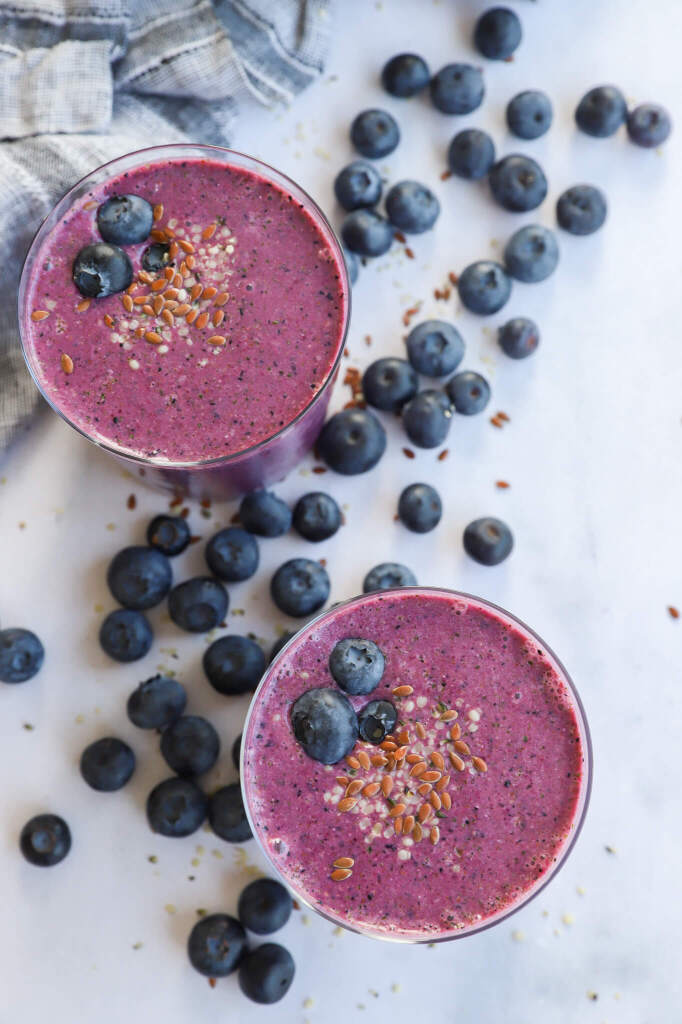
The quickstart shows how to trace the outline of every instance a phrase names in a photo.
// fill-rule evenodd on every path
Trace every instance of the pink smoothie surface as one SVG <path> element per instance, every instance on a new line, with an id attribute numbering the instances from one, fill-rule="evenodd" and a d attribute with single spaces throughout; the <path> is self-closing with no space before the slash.
<path id="1" fill-rule="evenodd" d="M 244 741 L 243 787 L 256 833 L 274 863 L 297 893 L 323 913 L 358 930 L 400 939 L 427 940 L 479 927 L 520 903 L 554 866 L 575 831 L 588 769 L 575 700 L 558 669 L 533 636 L 492 608 L 447 593 L 408 591 L 371 595 L 331 612 L 311 628 L 303 630 L 275 664 L 255 698 Z M 346 637 L 371 638 L 384 652 L 387 667 L 378 688 L 368 696 L 350 698 L 356 710 L 375 698 L 393 701 L 399 712 L 393 740 L 409 749 L 393 768 L 391 752 L 359 740 L 349 762 L 326 766 L 309 758 L 294 737 L 290 723 L 291 706 L 303 692 L 315 686 L 335 686 L 327 665 L 334 643 Z M 369 794 L 350 792 L 357 801 L 348 811 L 338 809 L 355 779 L 370 787 Z M 331 877 L 337 858 L 353 858 L 350 876 L 336 882 Z M 390 795 L 372 793 L 388 774 L 392 778 Z M 363 766 L 366 756 L 388 758 L 388 764 Z M 396 687 L 411 687 L 409 695 L 393 696 Z M 415 768 L 421 754 L 429 775 Z"/>
<path id="2" fill-rule="evenodd" d="M 173 159 L 141 166 L 106 182 L 80 198 L 42 244 L 29 282 L 22 326 L 25 343 L 43 390 L 64 415 L 89 436 L 130 454 L 169 463 L 203 461 L 241 452 L 273 436 L 303 412 L 328 379 L 342 343 L 347 307 L 341 270 L 323 229 L 303 205 L 278 185 L 250 171 L 209 159 Z M 72 263 L 82 246 L 101 241 L 96 224 L 97 208 L 108 196 L 137 193 L 158 208 L 154 232 L 164 232 L 157 240 L 178 245 L 172 264 L 177 276 L 158 291 L 152 290 L 164 271 L 151 272 L 151 281 L 138 281 L 129 298 L 119 294 L 95 300 L 79 311 L 83 298 L 72 281 Z M 144 250 L 152 239 L 125 247 L 138 277 Z M 73 363 L 71 373 L 64 370 L 64 355 Z M 34 322 L 35 311 L 50 315 Z"/>

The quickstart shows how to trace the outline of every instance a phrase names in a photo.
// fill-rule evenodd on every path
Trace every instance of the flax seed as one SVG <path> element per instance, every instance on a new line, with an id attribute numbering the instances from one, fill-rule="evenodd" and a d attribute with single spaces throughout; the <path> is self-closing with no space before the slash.
<path id="1" fill-rule="evenodd" d="M 363 782 L 358 779 L 353 779 L 348 785 L 345 791 L 345 797 L 354 797 L 362 790 L 363 786 Z"/>
<path id="2" fill-rule="evenodd" d="M 345 759 L 349 767 L 354 770 L 358 770 L 360 767 L 360 763 L 355 756 L 351 755 L 347 755 Z"/>
<path id="3" fill-rule="evenodd" d="M 427 765 L 426 762 L 422 760 L 414 764 L 411 769 L 409 773 L 411 777 L 421 777 L 427 769 Z"/>
<path id="4" fill-rule="evenodd" d="M 121 299 L 122 304 L 125 310 L 129 313 L 133 312 L 134 306 L 133 301 L 130 295 L 124 294 Z"/>
<path id="5" fill-rule="evenodd" d="M 348 797 L 347 797 L 340 800 L 337 806 L 338 811 L 342 813 L 346 812 L 352 809 L 357 803 L 357 799 Z"/>
<path id="6" fill-rule="evenodd" d="M 336 776 L 336 782 L 345 788 L 348 784 L 350 780 L 348 776 L 342 776 Z"/>
<path id="7" fill-rule="evenodd" d="M 91 299 L 87 298 L 77 304 L 76 309 L 78 313 L 84 312 L 88 310 L 91 304 Z M 125 296 L 131 303 L 131 309 L 132 307 L 132 302 L 129 296 Z M 128 308 L 126 305 L 126 309 Z"/>
<path id="8" fill-rule="evenodd" d="M 179 289 L 183 287 L 183 278 L 180 273 L 176 273 L 172 281 L 173 287 Z"/>
<path id="9" fill-rule="evenodd" d="M 133 300 L 134 305 L 142 305 L 146 304 L 151 297 L 148 293 L 143 295 L 135 296 Z"/>
<path id="10" fill-rule="evenodd" d="M 206 241 L 210 239 L 216 231 L 217 225 L 216 223 L 213 223 L 204 228 L 201 234 L 202 240 Z"/>
<path id="11" fill-rule="evenodd" d="M 409 835 L 412 831 L 414 827 L 415 823 L 415 819 L 413 815 L 408 815 L 404 818 L 402 831 L 403 835 Z"/>
<path id="12" fill-rule="evenodd" d="M 135 337 L 140 338 L 144 337 L 144 327 L 138 327 L 134 332 Z"/>
<path id="13" fill-rule="evenodd" d="M 484 759 L 474 756 L 472 759 L 472 764 L 476 771 L 483 773 L 487 772 L 487 765 Z"/>
<path id="14" fill-rule="evenodd" d="M 185 253 L 192 254 L 195 252 L 195 248 L 192 243 L 183 239 L 179 239 L 178 244 Z"/>
<path id="15" fill-rule="evenodd" d="M 387 798 L 390 794 L 392 790 L 394 781 L 391 777 L 387 775 L 382 779 L 381 786 L 382 794 Z"/>
<path id="16" fill-rule="evenodd" d="M 160 295 L 156 295 L 153 300 L 152 304 L 155 315 L 159 315 L 164 306 L 164 299 Z"/>
<path id="17" fill-rule="evenodd" d="M 400 835 L 402 832 L 403 822 L 403 818 L 400 816 L 394 819 L 394 831 L 396 835 Z"/>
<path id="18" fill-rule="evenodd" d="M 191 309 L 187 314 L 185 319 L 188 324 L 193 324 L 197 318 L 199 314 L 197 309 Z"/>
<path id="19" fill-rule="evenodd" d="M 417 793 L 423 798 L 428 797 L 432 790 L 432 785 L 429 783 L 421 783 L 417 788 Z"/>
<path id="20" fill-rule="evenodd" d="M 390 740 L 384 740 L 380 745 L 381 749 L 388 751 L 394 751 L 397 749 L 397 745 L 394 741 Z"/>
<path id="21" fill-rule="evenodd" d="M 430 759 L 435 768 L 442 772 L 445 768 L 445 764 L 443 756 L 438 751 L 433 751 L 430 755 Z"/>
<path id="22" fill-rule="evenodd" d="M 449 784 L 450 780 L 450 775 L 446 774 L 441 776 L 441 779 L 435 784 L 435 788 L 437 792 L 442 793 L 446 789 Z"/>
<path id="23" fill-rule="evenodd" d="M 150 233 L 151 238 L 155 241 L 162 243 L 168 241 L 167 237 L 166 232 L 162 229 L 153 229 Z"/>
<path id="24" fill-rule="evenodd" d="M 454 741 L 458 740 L 461 735 L 461 726 L 456 722 L 452 727 L 449 732 L 450 738 Z"/>
<path id="25" fill-rule="evenodd" d="M 394 757 L 396 762 L 404 759 L 409 749 L 408 745 L 404 745 L 395 750 Z"/>
<path id="26" fill-rule="evenodd" d="M 417 816 L 419 823 L 422 824 L 426 821 L 431 817 L 433 813 L 433 809 L 429 803 L 425 803 L 420 806 Z"/>
<path id="27" fill-rule="evenodd" d="M 362 790 L 362 794 L 368 797 L 372 797 L 378 794 L 381 788 L 381 784 L 377 782 L 373 782 L 365 785 Z"/>
<path id="28" fill-rule="evenodd" d="M 161 278 L 154 281 L 153 282 L 150 287 L 152 292 L 156 293 L 162 290 L 167 286 L 167 282 L 165 278 Z"/>
<path id="29" fill-rule="evenodd" d="M 196 283 L 190 290 L 190 297 L 192 301 L 198 300 L 201 296 L 203 291 L 203 287 L 200 283 Z"/>
<path id="30" fill-rule="evenodd" d="M 451 810 L 452 803 L 450 794 L 447 792 L 443 792 L 441 796 L 441 801 L 443 809 L 447 811 Z"/>
<path id="31" fill-rule="evenodd" d="M 407 763 L 411 764 L 415 764 L 423 761 L 423 756 L 415 753 L 410 753 L 406 755 L 406 759 Z"/>
<path id="32" fill-rule="evenodd" d="M 31 314 L 32 321 L 37 322 L 41 321 L 49 317 L 50 313 L 44 310 L 34 310 Z"/>
<path id="33" fill-rule="evenodd" d="M 175 273 L 173 267 L 166 267 L 164 270 L 164 276 L 167 282 L 170 282 L 174 276 Z"/>
<path id="34" fill-rule="evenodd" d="M 403 814 L 406 809 L 406 805 L 403 803 L 396 803 L 390 810 L 388 816 L 394 818 Z"/>
<path id="35" fill-rule="evenodd" d="M 403 684 L 405 685 L 400 685 L 394 688 L 392 691 L 393 696 L 400 698 L 401 697 L 405 697 L 411 695 L 413 692 L 413 687 L 409 685 Z"/>
<path id="36" fill-rule="evenodd" d="M 154 222 L 157 222 L 163 218 L 164 208 L 162 204 L 158 204 L 153 207 L 153 218 Z"/>
<path id="37" fill-rule="evenodd" d="M 106 326 L 112 329 L 114 325 L 114 321 L 110 314 L 104 314 L 103 320 Z"/>
<path id="38" fill-rule="evenodd" d="M 203 296 L 206 299 L 212 299 L 217 293 L 217 289 L 213 286 L 208 286 L 204 289 Z"/>
<path id="39" fill-rule="evenodd" d="M 336 868 L 346 869 L 354 867 L 354 858 L 350 857 L 338 857 L 333 863 L 333 867 Z"/>
<path id="40" fill-rule="evenodd" d="M 464 762 L 458 755 L 449 750 L 448 755 L 451 763 L 456 770 L 460 772 L 464 770 L 465 766 Z"/>
<path id="41" fill-rule="evenodd" d="M 420 776 L 423 782 L 436 783 L 441 777 L 441 773 L 437 771 L 433 770 L 429 770 L 423 772 Z"/>
<path id="42" fill-rule="evenodd" d="M 430 831 L 429 837 L 431 844 L 435 846 L 439 842 L 440 838 L 440 831 L 438 826 L 433 826 Z"/>
<path id="43" fill-rule="evenodd" d="M 380 767 L 384 766 L 387 762 L 387 758 L 382 755 L 378 754 L 370 757 L 371 764 L 376 767 Z"/>
<path id="44" fill-rule="evenodd" d="M 176 233 L 174 230 L 167 226 L 164 230 L 168 238 L 171 239 L 175 238 Z"/>
<path id="45" fill-rule="evenodd" d="M 203 329 L 207 326 L 209 319 L 209 312 L 202 312 L 198 317 L 196 321 L 196 325 L 198 329 Z"/>
<path id="46" fill-rule="evenodd" d="M 447 710 L 440 714 L 439 719 L 440 721 L 447 722 L 454 720 L 458 717 L 458 711 L 451 709 Z"/>
<path id="47" fill-rule="evenodd" d="M 176 308 L 175 312 L 177 316 L 184 316 L 190 311 L 192 307 L 187 303 L 182 303 Z"/>
<path id="48" fill-rule="evenodd" d="M 146 331 L 144 337 L 149 343 L 157 345 L 162 343 L 163 339 L 161 335 L 156 332 L 152 331 Z"/>
<path id="49" fill-rule="evenodd" d="M 442 802 L 437 792 L 432 791 L 429 797 L 429 801 L 431 805 L 435 811 L 441 810 Z"/>
<path id="50" fill-rule="evenodd" d="M 65 353 L 62 353 L 60 359 L 61 370 L 62 369 L 64 373 L 69 374 L 73 373 L 74 365 L 73 361 L 69 355 Z"/>
<path id="51" fill-rule="evenodd" d="M 408 744 L 410 741 L 410 737 L 407 728 L 403 728 L 396 736 L 396 741 L 401 745 Z"/>
<path id="52" fill-rule="evenodd" d="M 152 304 L 146 304 L 142 306 L 142 310 L 146 315 L 150 316 L 154 316 L 154 310 Z"/>
<path id="53" fill-rule="evenodd" d="M 228 293 L 224 291 L 216 295 L 214 302 L 214 306 L 222 306 L 227 302 L 228 298 Z"/>
<path id="54" fill-rule="evenodd" d="M 138 274 L 138 280 L 143 283 L 150 285 L 154 280 L 151 274 L 145 270 L 141 270 Z"/>
<path id="55" fill-rule="evenodd" d="M 423 740 L 426 736 L 426 730 L 424 726 L 423 726 L 421 722 L 417 722 L 415 725 L 415 730 L 419 738 Z"/>
<path id="56" fill-rule="evenodd" d="M 334 881 L 339 882 L 347 879 L 351 877 L 352 873 L 351 869 L 340 869 L 340 868 L 332 871 L 330 878 Z"/>
<path id="57" fill-rule="evenodd" d="M 212 319 L 212 323 L 214 327 L 220 326 L 225 316 L 225 312 L 221 309 L 217 309 L 213 314 Z"/>
<path id="58" fill-rule="evenodd" d="M 356 755 L 359 762 L 363 769 L 368 770 L 371 766 L 371 762 L 368 753 L 363 750 L 359 750 Z"/>
<path id="59" fill-rule="evenodd" d="M 387 760 L 387 763 L 385 767 L 385 772 L 391 772 L 395 770 L 396 766 L 396 762 L 394 757 L 392 753 L 389 753 Z"/>
<path id="60" fill-rule="evenodd" d="M 470 754 L 470 749 L 468 745 L 465 741 L 461 740 L 456 740 L 454 743 L 454 747 L 457 752 L 461 754 L 468 755 Z"/>
<path id="61" fill-rule="evenodd" d="M 178 253 L 179 248 L 177 242 L 173 241 L 170 245 L 169 250 L 169 260 L 174 261 Z"/>
<path id="62" fill-rule="evenodd" d="M 423 837 L 423 831 L 420 823 L 418 821 L 414 826 L 412 833 L 412 836 L 415 842 L 420 842 Z"/>

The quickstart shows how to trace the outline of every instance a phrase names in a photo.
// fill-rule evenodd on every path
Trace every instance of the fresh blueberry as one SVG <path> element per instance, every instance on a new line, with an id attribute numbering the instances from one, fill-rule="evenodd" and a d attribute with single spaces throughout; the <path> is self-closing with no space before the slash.
<path id="1" fill-rule="evenodd" d="M 210 577 L 196 577 L 175 586 L 170 592 L 168 599 L 169 612 L 172 619 L 180 628 L 190 632 L 206 632 L 218 626 L 223 620 L 227 612 L 229 601 L 227 592 L 220 582 Z"/>
<path id="2" fill-rule="evenodd" d="M 385 452 L 387 442 L 385 429 L 376 416 L 368 410 L 353 408 L 337 412 L 325 423 L 317 444 L 320 455 L 330 468 L 343 475 L 354 475 L 366 472 L 376 465 Z"/>
<path id="3" fill-rule="evenodd" d="M 334 183 L 334 191 L 339 204 L 347 211 L 376 205 L 381 198 L 382 190 L 382 182 L 381 175 L 374 166 L 364 161 L 354 161 L 339 172 Z"/>
<path id="4" fill-rule="evenodd" d="M 398 516 L 405 526 L 414 533 L 425 533 L 431 531 L 439 522 L 442 516 L 442 503 L 439 495 L 435 488 L 430 485 L 422 483 L 408 485 L 401 493 L 398 504 Z"/>
<path id="5" fill-rule="evenodd" d="M 84 780 L 92 789 L 102 792 L 112 792 L 121 789 L 131 779 L 136 763 L 135 754 L 128 744 L 115 737 L 106 737 L 92 743 L 83 751 L 80 761 L 80 771 Z"/>
<path id="6" fill-rule="evenodd" d="M 165 514 L 157 515 L 149 524 L 146 536 L 149 545 L 167 556 L 174 556 L 180 554 L 188 547 L 191 537 L 189 527 L 186 520 L 180 516 L 172 516 Z"/>
<path id="7" fill-rule="evenodd" d="M 627 129 L 630 140 L 640 147 L 651 148 L 662 145 L 670 135 L 672 128 L 671 117 L 664 107 L 651 103 L 646 103 L 638 106 L 629 113 L 627 119 Z"/>
<path id="8" fill-rule="evenodd" d="M 400 133 L 397 122 L 388 112 L 376 108 L 364 111 L 357 115 L 351 126 L 350 137 L 354 146 L 363 156 L 373 159 L 384 157 L 393 152 L 399 144 L 400 138 Z"/>
<path id="9" fill-rule="evenodd" d="M 226 914 L 218 913 L 203 917 L 193 927 L 188 940 L 188 955 L 191 964 L 199 973 L 210 978 L 224 977 L 236 970 L 247 950 L 246 935 L 242 924 L 236 919 Z"/>
<path id="10" fill-rule="evenodd" d="M 248 494 L 242 499 L 239 510 L 239 518 L 244 529 L 253 534 L 263 537 L 270 538 L 279 537 L 288 531 L 291 525 L 292 513 L 288 505 L 273 493 L 263 490 L 259 490 Z"/>
<path id="11" fill-rule="evenodd" d="M 303 558 L 295 558 L 286 562 L 278 568 L 271 580 L 270 589 L 272 598 L 275 604 L 282 612 L 293 617 L 304 617 L 320 609 L 328 599 L 330 588 L 329 576 L 323 566 L 318 562 Z"/>
<path id="12" fill-rule="evenodd" d="M 374 641 L 355 638 L 346 638 L 336 643 L 329 658 L 330 673 L 339 687 L 347 693 L 354 696 L 370 694 L 380 682 L 384 672 L 385 660 L 383 653 Z"/>
<path id="13" fill-rule="evenodd" d="M 482 412 L 487 405 L 490 398 L 490 387 L 486 379 L 479 374 L 472 371 L 466 371 L 458 373 L 446 383 L 446 391 L 456 411 L 464 415 L 472 415 Z"/>
<path id="14" fill-rule="evenodd" d="M 20 628 L 9 628 L 0 630 L 0 681 L 11 684 L 21 683 L 35 676 L 43 664 L 44 656 L 44 648 L 38 637 L 31 631 Z"/>
<path id="15" fill-rule="evenodd" d="M 165 729 L 162 734 L 160 747 L 161 753 L 169 767 L 178 775 L 191 777 L 203 774 L 211 769 L 217 760 L 220 748 L 220 740 L 215 728 L 204 718 L 194 715 L 183 715 Z"/>
<path id="16" fill-rule="evenodd" d="M 241 746 L 242 742 L 242 733 L 240 733 L 234 741 L 231 750 L 231 754 L 234 767 L 238 772 L 240 769 Z"/>
<path id="17" fill-rule="evenodd" d="M 292 898 L 289 892 L 280 882 L 270 878 L 259 878 L 247 885 L 240 894 L 238 904 L 238 915 L 243 927 L 258 935 L 270 934 L 282 928 L 288 921 L 292 911 Z"/>
<path id="18" fill-rule="evenodd" d="M 228 527 L 215 534 L 207 544 L 205 552 L 206 561 L 211 572 L 221 580 L 231 582 L 243 581 L 252 577 L 258 569 L 260 557 L 258 543 L 254 536 L 246 530 L 238 527 Z"/>
<path id="19" fill-rule="evenodd" d="M 395 184 L 388 192 L 385 203 L 388 218 L 394 227 L 406 233 L 418 234 L 426 231 L 433 227 L 440 213 L 440 202 L 433 192 L 426 186 L 413 180 L 407 180 Z"/>
<path id="20" fill-rule="evenodd" d="M 80 250 L 73 263 L 72 275 L 75 286 L 82 295 L 89 298 L 99 298 L 123 291 L 131 284 L 133 277 L 133 268 L 128 256 L 121 248 L 104 243 L 88 244 Z"/>
<path id="21" fill-rule="evenodd" d="M 172 569 L 166 556 L 154 548 L 139 546 L 132 546 L 119 551 L 112 560 L 107 571 L 107 583 L 114 598 L 125 607 L 138 611 L 148 609 L 160 603 L 169 592 L 172 582 Z"/>
<path id="22" fill-rule="evenodd" d="M 514 233 L 507 243 L 504 253 L 504 261 L 507 272 L 517 280 L 528 283 L 536 283 L 544 280 L 552 274 L 558 265 L 559 251 L 554 233 L 541 225 L 527 225 Z"/>
<path id="23" fill-rule="evenodd" d="M 215 834 L 226 841 L 234 843 L 244 842 L 252 838 L 252 832 L 245 811 L 240 784 L 236 782 L 220 788 L 210 798 L 208 806 L 208 815 L 210 826 Z"/>
<path id="24" fill-rule="evenodd" d="M 417 579 L 410 569 L 400 563 L 380 563 L 369 571 L 366 575 L 363 582 L 363 593 L 394 589 L 404 587 L 412 587 L 417 586 Z"/>
<path id="25" fill-rule="evenodd" d="M 344 246 L 342 251 L 348 275 L 349 280 L 352 285 L 356 283 L 359 275 L 359 261 L 357 255 Z"/>
<path id="26" fill-rule="evenodd" d="M 509 212 L 527 212 L 539 206 L 546 197 L 548 188 L 546 177 L 538 163 L 526 155 L 514 154 L 503 158 L 493 165 L 488 176 L 492 194 L 497 203 Z"/>
<path id="27" fill-rule="evenodd" d="M 155 242 L 148 246 L 144 251 L 141 258 L 141 263 L 144 270 L 153 273 L 163 269 L 170 264 L 170 243 L 165 243 Z"/>
<path id="28" fill-rule="evenodd" d="M 97 226 L 102 239 L 106 242 L 121 246 L 139 243 L 143 241 L 149 236 L 153 222 L 153 207 L 148 201 L 137 195 L 114 195 L 100 205 L 97 211 Z"/>
<path id="29" fill-rule="evenodd" d="M 189 779 L 174 776 L 159 783 L 149 794 L 146 805 L 146 812 L 149 824 L 153 832 L 169 837 L 185 837 L 197 831 L 206 818 L 208 801 L 201 789 Z"/>
<path id="30" fill-rule="evenodd" d="M 280 652 L 292 638 L 296 635 L 296 631 L 286 631 L 275 641 L 270 650 L 268 664 L 272 663 Z"/>
<path id="31" fill-rule="evenodd" d="M 127 703 L 127 714 L 130 721 L 139 728 L 163 730 L 177 720 L 182 714 L 186 706 L 187 698 L 185 689 L 178 680 L 158 674 L 140 683 L 136 690 L 131 693 Z"/>
<path id="32" fill-rule="evenodd" d="M 576 185 L 565 191 L 559 198 L 556 209 L 558 223 L 565 230 L 572 234 L 581 236 L 590 234 L 596 231 L 604 224 L 607 213 L 607 204 L 604 194 L 596 187 L 589 185 Z"/>
<path id="33" fill-rule="evenodd" d="M 317 687 L 304 692 L 295 702 L 291 710 L 291 722 L 294 735 L 309 757 L 324 764 L 335 764 L 348 754 L 353 748 L 358 736 L 358 725 L 355 711 L 345 695 L 334 689 L 323 687 Z"/>
<path id="34" fill-rule="evenodd" d="M 383 411 L 399 412 L 405 403 L 417 394 L 418 384 L 417 374 L 408 361 L 395 357 L 385 357 L 375 361 L 365 370 L 362 380 L 363 395 L 368 404 Z"/>
<path id="35" fill-rule="evenodd" d="M 360 209 L 348 214 L 341 225 L 341 234 L 343 241 L 348 249 L 362 256 L 378 257 L 386 253 L 393 242 L 394 230 L 388 220 L 372 209 Z"/>
<path id="36" fill-rule="evenodd" d="M 272 1004 L 279 1001 L 288 991 L 292 983 L 295 971 L 294 961 L 288 950 L 276 943 L 266 943 L 256 948 L 246 955 L 239 968 L 239 983 L 242 993 L 251 1000 L 260 1004 Z"/>
<path id="37" fill-rule="evenodd" d="M 495 261 L 484 260 L 468 265 L 459 277 L 458 286 L 459 297 L 463 304 L 469 311 L 481 315 L 490 315 L 499 311 L 507 302 L 511 293 L 512 282 L 504 267 Z"/>
<path id="38" fill-rule="evenodd" d="M 521 42 L 522 34 L 521 22 L 515 12 L 506 7 L 493 7 L 484 12 L 477 20 L 474 31 L 474 45 L 481 54 L 489 59 L 500 60 L 509 59 Z"/>
<path id="39" fill-rule="evenodd" d="M 151 626 L 146 618 L 141 612 L 128 609 L 116 609 L 105 618 L 100 629 L 99 640 L 102 649 L 113 659 L 120 662 L 132 662 L 145 656 L 151 647 L 153 636 Z"/>
<path id="40" fill-rule="evenodd" d="M 367 742 L 378 745 L 393 731 L 397 721 L 397 711 L 394 705 L 386 700 L 375 700 L 364 706 L 358 713 L 358 725 L 360 738 Z"/>
<path id="41" fill-rule="evenodd" d="M 508 127 L 511 133 L 517 137 L 526 140 L 533 140 L 545 134 L 550 128 L 553 118 L 553 111 L 551 102 L 545 93 L 538 90 L 526 90 L 513 97 L 509 102 L 506 109 L 506 118 Z"/>
<path id="42" fill-rule="evenodd" d="M 465 550 L 471 558 L 483 565 L 490 566 L 497 565 L 507 558 L 513 548 L 513 536 L 508 526 L 500 520 L 492 517 L 484 517 L 470 523 L 466 528 L 463 535 L 463 542 Z"/>
<path id="43" fill-rule="evenodd" d="M 257 687 L 266 665 L 264 652 L 256 642 L 247 637 L 236 635 L 227 635 L 219 638 L 208 647 L 203 656 L 203 668 L 210 684 L 218 692 L 225 695 L 234 695 L 252 692 Z"/>
<path id="44" fill-rule="evenodd" d="M 323 492 L 312 492 L 302 496 L 295 505 L 293 515 L 293 526 L 297 533 L 305 539 L 312 542 L 320 542 L 328 539 L 336 533 L 341 525 L 342 519 L 341 511 L 336 501 L 329 495 Z"/>
<path id="45" fill-rule="evenodd" d="M 390 59 L 383 68 L 381 77 L 383 86 L 388 93 L 399 98 L 408 98 L 414 96 L 428 85 L 430 78 L 430 72 L 426 61 L 420 56 L 410 53 L 402 53 Z"/>
<path id="46" fill-rule="evenodd" d="M 71 847 L 71 834 L 67 823 L 59 816 L 48 813 L 44 813 L 31 818 L 22 828 L 20 836 L 20 849 L 27 861 L 35 866 L 48 867 L 56 865 L 65 858 Z"/>
<path id="47" fill-rule="evenodd" d="M 627 111 L 626 101 L 621 91 L 616 86 L 600 86 L 590 89 L 583 97 L 575 110 L 575 119 L 579 129 L 592 137 L 603 138 L 612 136 L 626 119 Z"/>
<path id="48" fill-rule="evenodd" d="M 464 63 L 453 63 L 445 66 L 431 79 L 430 86 L 431 99 L 434 106 L 443 113 L 460 115 L 470 113 L 481 105 L 485 90 L 482 72 L 479 68 Z"/>
<path id="49" fill-rule="evenodd" d="M 507 356 L 514 359 L 522 359 L 532 354 L 538 346 L 540 339 L 538 327 L 531 319 L 523 317 L 517 317 L 510 320 L 500 328 L 498 335 L 498 343 Z"/>
<path id="50" fill-rule="evenodd" d="M 419 448 L 432 448 L 441 444 L 448 435 L 452 420 L 452 409 L 450 401 L 444 392 L 433 389 L 426 389 L 415 396 L 403 409 L 402 416 L 403 425 L 408 437 Z"/>
<path id="51" fill-rule="evenodd" d="M 429 320 L 416 325 L 409 333 L 406 341 L 408 358 L 415 371 L 428 377 L 442 377 L 454 371 L 462 360 L 465 348 L 463 339 L 455 327 L 447 322 L 436 320 Z"/>
<path id="52" fill-rule="evenodd" d="M 487 175 L 495 160 L 495 148 L 492 139 L 486 132 L 476 129 L 465 129 L 454 136 L 448 148 L 448 164 L 451 171 L 457 176 L 471 180 L 479 180 Z"/>

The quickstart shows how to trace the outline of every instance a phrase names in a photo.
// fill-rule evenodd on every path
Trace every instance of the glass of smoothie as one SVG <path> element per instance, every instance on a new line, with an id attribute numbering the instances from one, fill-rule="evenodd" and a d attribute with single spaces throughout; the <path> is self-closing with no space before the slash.
<path id="1" fill-rule="evenodd" d="M 93 171 L 62 198 L 38 231 L 27 257 L 19 291 L 19 319 L 24 355 L 33 378 L 48 403 L 77 431 L 151 482 L 178 493 L 226 499 L 282 479 L 313 445 L 322 425 L 345 340 L 350 310 L 350 288 L 341 247 L 323 213 L 306 193 L 284 174 L 246 155 L 207 145 L 166 145 L 127 154 Z"/>
<path id="2" fill-rule="evenodd" d="M 564 862 L 579 833 L 588 805 L 591 775 L 591 750 L 588 728 L 578 695 L 561 663 L 534 632 L 505 610 L 470 595 L 432 588 L 407 588 L 368 594 L 340 604 L 311 621 L 283 649 L 267 671 L 253 699 L 243 733 L 241 774 L 244 803 L 254 835 L 271 865 L 299 899 L 336 924 L 375 938 L 416 942 L 442 941 L 469 935 L 500 922 L 537 895 Z M 341 641 L 340 649 L 360 673 L 341 684 L 332 654 Z M 377 656 L 357 641 L 369 641 L 382 652 Z M 384 667 L 377 680 L 377 657 Z"/>

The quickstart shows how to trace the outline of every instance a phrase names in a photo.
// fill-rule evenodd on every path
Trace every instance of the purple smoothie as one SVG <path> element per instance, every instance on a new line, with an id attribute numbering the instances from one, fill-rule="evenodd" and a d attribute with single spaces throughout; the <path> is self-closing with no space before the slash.
<path id="1" fill-rule="evenodd" d="M 536 637 L 502 611 L 471 598 L 444 591 L 416 589 L 369 595 L 334 609 L 302 631 L 275 662 L 255 696 L 244 737 L 242 784 L 254 831 L 276 868 L 305 901 L 336 921 L 374 936 L 416 941 L 450 937 L 483 927 L 510 912 L 541 886 L 568 849 L 579 827 L 589 784 L 589 742 L 579 706 L 561 668 Z M 349 698 L 357 710 L 374 698 L 393 701 L 399 712 L 392 740 L 402 756 L 360 740 L 348 760 L 328 767 L 307 757 L 292 733 L 289 715 L 294 700 L 313 686 L 335 686 L 327 664 L 335 642 L 350 636 L 376 641 L 387 659 L 384 677 L 370 696 Z M 354 859 L 347 878 L 332 880 L 336 859 Z M 356 802 L 346 811 L 338 804 L 349 795 Z M 367 758 L 387 758 L 387 764 L 368 763 Z M 387 799 L 383 790 L 372 784 L 392 786 Z"/>

